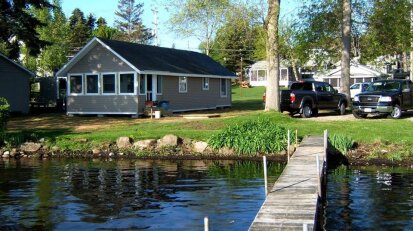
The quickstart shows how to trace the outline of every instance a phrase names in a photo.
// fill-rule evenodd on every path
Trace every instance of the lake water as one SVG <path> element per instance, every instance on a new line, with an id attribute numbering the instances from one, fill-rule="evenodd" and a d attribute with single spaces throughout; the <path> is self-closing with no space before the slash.
<path id="1" fill-rule="evenodd" d="M 341 167 L 329 172 L 327 179 L 327 196 L 324 215 L 326 221 L 324 227 L 327 230 L 413 230 L 413 170 L 409 168 L 364 167 Z"/>
<path id="2" fill-rule="evenodd" d="M 247 230 L 264 200 L 264 185 L 262 177 L 262 163 L 249 161 L 144 161 L 140 160 L 128 161 L 75 160 L 44 160 L 0 161 L 0 230 L 114 230 L 203 230 L 203 221 L 205 216 L 209 217 L 211 230 Z M 274 163 L 269 165 L 270 184 L 273 184 L 284 166 Z"/>

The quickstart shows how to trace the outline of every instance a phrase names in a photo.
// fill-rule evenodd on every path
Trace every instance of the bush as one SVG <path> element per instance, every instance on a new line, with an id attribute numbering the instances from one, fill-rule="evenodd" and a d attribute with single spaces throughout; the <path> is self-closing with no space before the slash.
<path id="1" fill-rule="evenodd" d="M 277 153 L 286 150 L 288 138 L 287 137 L 287 129 L 269 120 L 250 120 L 243 123 L 228 127 L 222 131 L 214 135 L 208 140 L 208 144 L 215 150 L 225 147 L 234 149 L 239 154 L 248 154 L 253 155 L 259 153 Z M 290 138 L 292 144 L 294 141 L 294 136 L 291 132 Z"/>
<path id="2" fill-rule="evenodd" d="M 0 97 L 0 133 L 4 131 L 6 128 L 7 123 L 9 116 L 9 112 L 10 106 L 5 98 Z"/>
<path id="3" fill-rule="evenodd" d="M 353 148 L 355 141 L 350 137 L 342 135 L 333 135 L 329 137 L 329 142 L 335 149 L 339 151 L 343 154 L 345 154 L 352 148 Z"/>

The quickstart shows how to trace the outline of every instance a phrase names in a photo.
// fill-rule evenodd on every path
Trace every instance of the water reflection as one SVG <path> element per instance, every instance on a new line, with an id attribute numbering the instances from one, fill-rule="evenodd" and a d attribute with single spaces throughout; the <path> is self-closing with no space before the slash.
<path id="1" fill-rule="evenodd" d="M 244 230 L 248 228 L 264 199 L 261 162 L 239 161 L 98 161 L 48 161 L 28 160 L 16 162 L 0 162 L 0 222 L 3 226 L 24 229 L 47 230 L 80 229 L 84 230 L 109 229 L 191 230 L 195 229 L 202 230 L 203 216 L 209 216 L 213 230 Z M 272 183 L 282 170 L 283 166 L 278 164 L 271 164 L 269 170 Z"/>
<path id="2" fill-rule="evenodd" d="M 411 219 L 413 214 L 413 170 L 408 168 L 359 167 L 347 168 L 343 167 L 332 171 L 328 174 L 327 195 L 327 199 L 325 209 L 326 221 L 324 226 L 326 230 L 413 230 L 413 220 Z"/>

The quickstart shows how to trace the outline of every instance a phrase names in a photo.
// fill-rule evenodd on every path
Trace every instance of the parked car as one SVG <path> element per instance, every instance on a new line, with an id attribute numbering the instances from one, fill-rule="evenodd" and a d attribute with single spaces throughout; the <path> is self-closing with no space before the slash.
<path id="1" fill-rule="evenodd" d="M 366 90 L 366 91 L 355 96 L 353 100 L 353 114 L 355 118 L 365 118 L 369 114 L 382 114 L 389 115 L 389 117 L 396 119 L 400 118 L 402 116 L 402 112 L 413 108 L 413 86 L 411 80 L 383 80 L 379 81 L 372 82 Z"/>
<path id="2" fill-rule="evenodd" d="M 353 99 L 355 95 L 365 91 L 370 83 L 365 82 L 363 83 L 356 83 L 350 86 L 350 91 L 351 99 Z"/>
<path id="3" fill-rule="evenodd" d="M 302 117 L 307 118 L 313 116 L 317 116 L 319 109 L 330 109 L 337 110 L 341 115 L 345 114 L 346 107 L 349 106 L 345 95 L 339 93 L 329 84 L 325 82 L 313 81 L 301 81 L 299 82 L 293 82 L 290 86 L 289 90 L 282 90 L 281 92 L 280 107 L 281 111 L 287 111 L 293 115 L 299 113 Z"/>

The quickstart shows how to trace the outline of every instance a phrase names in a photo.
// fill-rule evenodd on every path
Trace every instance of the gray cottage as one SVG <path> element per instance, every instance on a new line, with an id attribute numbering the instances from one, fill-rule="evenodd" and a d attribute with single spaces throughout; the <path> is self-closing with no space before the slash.
<path id="1" fill-rule="evenodd" d="M 57 77 L 67 79 L 67 85 L 66 102 L 68 115 L 79 114 L 120 114 L 137 116 L 143 113 L 148 102 L 168 102 L 169 111 L 175 112 L 218 108 L 231 106 L 231 79 L 237 76 L 204 54 L 189 51 L 152 46 L 97 38 L 93 38 L 57 73 Z"/>
<path id="2" fill-rule="evenodd" d="M 30 88 L 30 78 L 36 75 L 30 71 L 19 64 L 11 60 L 4 55 L 0 53 L 0 97 L 6 98 L 10 106 L 10 111 L 12 112 L 25 114 L 29 112 Z"/>

